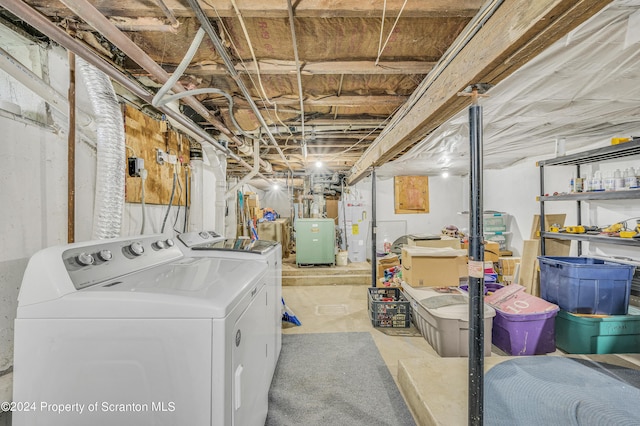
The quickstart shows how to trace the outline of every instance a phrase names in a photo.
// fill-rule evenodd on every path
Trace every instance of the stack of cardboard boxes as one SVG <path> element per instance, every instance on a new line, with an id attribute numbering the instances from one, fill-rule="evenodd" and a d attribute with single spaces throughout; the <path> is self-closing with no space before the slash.
<path id="1" fill-rule="evenodd" d="M 249 210 L 249 214 L 252 219 L 256 222 L 257 220 L 262 218 L 262 211 L 260 205 L 259 199 L 257 194 L 253 192 L 245 192 L 244 197 L 245 203 Z"/>
<path id="2" fill-rule="evenodd" d="M 415 287 L 430 286 L 438 287 L 457 286 L 461 278 L 466 279 L 468 275 L 467 259 L 468 251 L 468 243 L 461 244 L 458 238 L 443 236 L 421 236 L 409 235 L 408 244 L 402 248 L 402 277 L 405 282 Z M 499 243 L 490 241 L 484 241 L 484 261 L 489 262 L 499 262 Z"/>

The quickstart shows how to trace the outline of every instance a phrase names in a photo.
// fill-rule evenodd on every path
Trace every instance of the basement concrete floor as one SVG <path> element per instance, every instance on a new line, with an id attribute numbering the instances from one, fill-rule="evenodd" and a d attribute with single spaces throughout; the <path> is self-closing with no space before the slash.
<path id="1" fill-rule="evenodd" d="M 468 370 L 468 358 L 441 358 L 422 336 L 401 335 L 397 336 L 387 334 L 388 330 L 373 327 L 368 317 L 367 285 L 325 285 L 321 286 L 283 286 L 283 296 L 286 303 L 294 312 L 303 325 L 297 327 L 286 323 L 282 333 L 370 332 L 380 352 L 414 416 L 417 425 L 441 425 L 452 426 L 468 424 L 467 408 Z M 577 357 L 640 369 L 640 353 L 629 355 L 570 355 Z M 492 357 L 485 357 L 485 372 L 496 364 L 515 357 L 506 356 L 493 346 Z M 560 351 L 557 351 L 550 356 L 567 356 Z"/>

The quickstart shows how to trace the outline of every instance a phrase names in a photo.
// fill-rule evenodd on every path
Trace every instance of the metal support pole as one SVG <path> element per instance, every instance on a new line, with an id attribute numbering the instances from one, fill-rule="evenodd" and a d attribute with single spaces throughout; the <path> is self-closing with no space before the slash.
<path id="1" fill-rule="evenodd" d="M 71 243 L 75 242 L 75 155 L 76 133 L 76 81 L 75 54 L 70 51 L 68 52 L 69 72 L 69 87 L 68 91 L 69 113 L 68 153 L 68 231 L 67 242 Z"/>
<path id="2" fill-rule="evenodd" d="M 544 201 L 539 201 L 540 207 L 540 225 L 539 230 L 541 234 L 540 236 L 540 244 L 541 254 L 544 256 L 546 252 L 546 245 L 544 236 L 542 234 L 546 230 L 545 219 L 545 212 Z M 539 171 L 540 175 L 539 179 L 540 191 L 540 197 L 544 196 L 545 192 L 544 183 L 544 175 L 545 171 L 544 169 L 544 165 L 539 165 Z"/>
<path id="3" fill-rule="evenodd" d="M 372 280 L 372 287 L 376 287 L 377 260 L 376 247 L 377 228 L 376 219 L 376 177 L 375 168 L 372 168 L 372 210 L 371 221 L 372 237 L 371 242 L 372 246 L 371 250 Z"/>
<path id="4" fill-rule="evenodd" d="M 482 108 L 477 102 L 477 88 L 473 88 L 472 97 L 473 103 L 469 108 L 470 146 L 470 189 L 469 282 L 469 384 L 468 395 L 469 425 L 483 425 L 484 365 L 484 329 L 483 325 L 484 307 L 483 299 L 484 279 L 483 212 L 483 188 L 482 184 L 483 162 L 482 138 L 483 134 L 482 123 Z"/>

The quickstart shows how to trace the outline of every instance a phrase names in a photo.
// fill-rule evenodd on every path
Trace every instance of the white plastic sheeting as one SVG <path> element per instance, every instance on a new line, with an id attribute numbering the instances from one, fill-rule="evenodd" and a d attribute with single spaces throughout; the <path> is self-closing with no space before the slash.
<path id="1" fill-rule="evenodd" d="M 484 167 L 490 169 L 504 168 L 526 158 L 546 158 L 554 156 L 556 139 L 565 138 L 567 152 L 609 144 L 612 137 L 640 136 L 640 24 L 640 0 L 618 0 L 551 46 L 522 68 L 488 92 L 489 97 L 481 100 L 484 110 Z M 401 158 L 376 169 L 379 177 L 398 175 L 436 175 L 447 169 L 451 174 L 463 175 L 469 172 L 468 112 L 466 108 L 424 139 Z"/>

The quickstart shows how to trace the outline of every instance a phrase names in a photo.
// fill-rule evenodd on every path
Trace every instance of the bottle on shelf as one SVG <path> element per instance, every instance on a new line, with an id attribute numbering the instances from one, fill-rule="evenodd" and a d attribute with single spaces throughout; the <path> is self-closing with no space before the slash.
<path id="1" fill-rule="evenodd" d="M 634 170 L 633 167 L 628 167 L 630 168 L 625 169 L 624 176 L 624 188 L 627 189 L 636 188 L 638 185 L 636 175 Z"/>
<path id="2" fill-rule="evenodd" d="M 603 189 L 606 191 L 614 191 L 615 189 L 615 180 L 613 174 L 609 171 L 608 171 L 603 178 Z"/>
<path id="3" fill-rule="evenodd" d="M 603 185 L 603 181 L 601 176 L 601 172 L 599 170 L 594 172 L 594 175 L 591 182 L 591 191 L 601 191 L 604 189 Z"/>
<path id="4" fill-rule="evenodd" d="M 614 180 L 614 190 L 618 191 L 620 190 L 624 190 L 624 178 L 620 170 L 621 169 L 616 169 L 613 174 Z"/>

